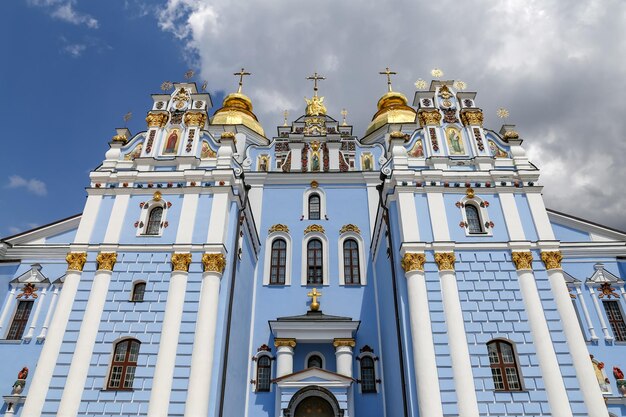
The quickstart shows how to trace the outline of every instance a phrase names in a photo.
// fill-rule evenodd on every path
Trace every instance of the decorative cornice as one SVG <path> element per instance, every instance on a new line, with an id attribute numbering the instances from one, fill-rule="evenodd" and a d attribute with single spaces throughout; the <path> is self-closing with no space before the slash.
<path id="1" fill-rule="evenodd" d="M 173 253 L 171 259 L 172 271 L 181 271 L 188 272 L 190 263 L 191 263 L 192 257 L 191 253 Z"/>
<path id="2" fill-rule="evenodd" d="M 195 126 L 202 127 L 205 125 L 207 117 L 205 113 L 201 112 L 187 112 L 184 117 L 184 121 L 185 125 L 190 126 Z"/>
<path id="3" fill-rule="evenodd" d="M 465 126 L 471 125 L 475 125 L 482 126 L 483 124 L 483 114 L 481 110 L 463 110 L 461 113 L 461 120 Z"/>
<path id="4" fill-rule="evenodd" d="M 512 260 L 515 265 L 516 270 L 532 270 L 532 263 L 533 257 L 531 251 L 524 251 L 522 252 L 512 252 Z"/>
<path id="5" fill-rule="evenodd" d="M 165 113 L 148 113 L 145 120 L 146 120 L 148 127 L 148 128 L 159 127 L 157 128 L 162 128 L 166 123 L 168 119 L 168 115 Z"/>
<path id="6" fill-rule="evenodd" d="M 561 265 L 562 255 L 560 251 L 541 251 L 541 258 L 547 270 L 557 269 L 561 269 Z"/>
<path id="7" fill-rule="evenodd" d="M 281 224 L 275 224 L 268 229 L 268 234 L 270 234 L 274 232 L 282 232 L 289 233 L 289 229 L 287 225 Z"/>
<path id="8" fill-rule="evenodd" d="M 224 269 L 226 265 L 226 259 L 223 254 L 219 253 L 205 253 L 202 258 L 203 267 L 205 272 L 212 272 L 223 273 Z"/>
<path id="9" fill-rule="evenodd" d="M 284 346 L 295 348 L 296 344 L 296 339 L 292 338 L 277 338 L 273 341 L 276 348 Z"/>
<path id="10" fill-rule="evenodd" d="M 313 224 L 308 226 L 307 226 L 304 231 L 304 234 L 307 234 L 313 232 L 325 233 L 323 226 L 317 224 Z"/>
<path id="11" fill-rule="evenodd" d="M 407 272 L 418 270 L 423 272 L 424 266 L 426 259 L 424 253 L 410 253 L 408 252 L 404 254 L 401 263 L 402 267 L 406 273 Z"/>
<path id="12" fill-rule="evenodd" d="M 429 126 L 439 126 L 441 122 L 442 117 L 441 113 L 437 110 L 423 110 L 418 113 L 418 119 L 420 127 Z"/>
<path id="13" fill-rule="evenodd" d="M 66 257 L 66 261 L 68 265 L 68 270 L 78 271 L 82 271 L 87 258 L 87 252 L 69 252 Z"/>
<path id="14" fill-rule="evenodd" d="M 97 270 L 103 270 L 112 271 L 117 259 L 115 252 L 102 252 L 97 255 L 96 259 L 97 265 Z"/>
<path id="15" fill-rule="evenodd" d="M 353 348 L 355 347 L 355 340 L 352 338 L 335 338 L 333 341 L 333 345 L 335 348 L 345 346 Z"/>
<path id="16" fill-rule="evenodd" d="M 437 252 L 434 256 L 436 262 L 440 271 L 454 271 L 455 255 L 453 252 Z"/>
<path id="17" fill-rule="evenodd" d="M 342 234 L 348 232 L 353 232 L 359 234 L 361 233 L 359 227 L 353 224 L 346 224 L 345 226 L 344 224 L 340 230 L 340 234 Z"/>

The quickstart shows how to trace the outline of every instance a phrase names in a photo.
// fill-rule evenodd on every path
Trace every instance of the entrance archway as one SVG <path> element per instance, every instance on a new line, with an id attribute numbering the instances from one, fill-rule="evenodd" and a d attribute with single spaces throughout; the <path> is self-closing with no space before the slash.
<path id="1" fill-rule="evenodd" d="M 320 397 L 316 396 L 310 396 L 300 402 L 296 408 L 294 413 L 294 417 L 334 417 L 334 413 L 332 408 L 330 404 L 324 399 Z"/>
<path id="2" fill-rule="evenodd" d="M 340 408 L 339 403 L 333 394 L 325 388 L 318 386 L 309 386 L 301 389 L 293 395 L 287 408 L 283 410 L 284 417 L 344 417 L 344 410 Z"/>

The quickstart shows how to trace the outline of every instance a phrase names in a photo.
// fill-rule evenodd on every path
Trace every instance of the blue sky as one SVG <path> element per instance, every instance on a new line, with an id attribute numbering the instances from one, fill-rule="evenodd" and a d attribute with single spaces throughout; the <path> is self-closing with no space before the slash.
<path id="1" fill-rule="evenodd" d="M 311 94 L 311 85 L 304 78 L 315 70 L 328 77 L 319 88 L 331 115 L 340 120 L 340 110 L 345 107 L 356 134 L 362 135 L 376 109 L 376 101 L 386 90 L 385 80 L 377 73 L 389 66 L 398 73 L 392 86 L 412 99 L 416 78 L 430 79 L 431 68 L 442 68 L 445 78 L 465 81 L 469 91 L 478 91 L 477 104 L 483 108 L 487 127 L 498 131 L 502 122 L 495 115 L 500 106 L 510 110 L 509 123 L 516 124 L 532 162 L 542 169 L 541 182 L 548 207 L 626 230 L 624 179 L 626 175 L 626 121 L 623 99 L 626 95 L 626 3 L 622 0 L 475 0 L 469 1 L 375 0 L 317 0 L 313 9 L 309 3 L 290 0 L 255 1 L 251 0 L 135 0 L 113 1 L 59 0 L 5 0 L 0 18 L 0 85 L 4 98 L 0 104 L 3 146 L 0 155 L 0 237 L 79 213 L 83 208 L 89 171 L 101 163 L 115 128 L 123 125 L 123 115 L 130 110 L 134 114 L 128 125 L 133 133 L 146 129 L 144 119 L 151 97 L 165 80 L 180 81 L 189 68 L 196 70 L 195 82 L 206 80 L 215 105 L 219 106 L 224 92 L 237 88 L 233 72 L 244 66 L 253 73 L 243 88 L 254 102 L 255 111 L 268 135 L 274 134 L 286 108 L 292 120 L 304 112 L 303 96 Z"/>

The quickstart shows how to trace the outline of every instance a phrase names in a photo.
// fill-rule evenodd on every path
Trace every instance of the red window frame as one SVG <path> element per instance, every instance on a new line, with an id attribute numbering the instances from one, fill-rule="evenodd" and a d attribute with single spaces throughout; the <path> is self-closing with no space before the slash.
<path id="1" fill-rule="evenodd" d="M 34 302 L 30 301 L 19 300 L 6 338 L 8 340 L 21 340 L 30 316 Z"/>
<path id="2" fill-rule="evenodd" d="M 107 390 L 132 390 L 138 358 L 140 346 L 141 343 L 135 339 L 126 339 L 117 343 L 114 348 L 109 375 L 107 382 Z"/>
<path id="3" fill-rule="evenodd" d="M 287 257 L 286 249 L 287 245 L 285 240 L 281 238 L 279 239 L 275 239 L 272 243 L 270 269 L 270 284 L 283 285 L 285 284 L 286 272 L 286 255 Z"/>
<path id="4" fill-rule="evenodd" d="M 358 246 L 358 242 L 353 239 L 346 239 L 343 243 L 344 269 L 344 278 L 345 284 L 360 284 L 360 270 Z"/>
<path id="5" fill-rule="evenodd" d="M 500 340 L 497 340 L 487 343 L 490 364 L 494 386 L 496 391 L 522 391 L 522 382 L 513 345 L 508 342 Z"/>

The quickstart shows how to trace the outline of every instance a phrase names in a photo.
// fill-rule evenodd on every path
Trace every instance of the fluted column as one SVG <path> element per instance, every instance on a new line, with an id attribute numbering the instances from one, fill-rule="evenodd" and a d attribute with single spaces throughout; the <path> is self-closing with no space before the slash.
<path id="1" fill-rule="evenodd" d="M 420 416 L 437 417 L 442 417 L 443 413 L 434 346 L 424 272 L 425 255 L 421 253 L 406 253 L 401 261 L 407 281 L 411 334 L 413 349 L 413 355 L 417 384 L 418 404 Z"/>
<path id="2" fill-rule="evenodd" d="M 455 255 L 451 252 L 437 252 L 434 257 L 438 266 L 441 285 L 442 297 L 447 328 L 453 375 L 458 403 L 459 417 L 478 417 L 479 413 L 473 375 L 463 317 L 454 267 Z"/>
<path id="3" fill-rule="evenodd" d="M 66 257 L 68 268 L 65 277 L 63 289 L 59 297 L 58 306 L 51 322 L 49 333 L 41 351 L 25 403 L 20 416 L 29 417 L 39 417 L 43 408 L 47 393 L 57 360 L 73 304 L 87 256 L 86 252 L 70 252 Z"/>
<path id="4" fill-rule="evenodd" d="M 353 374 L 353 349 L 355 346 L 355 340 L 350 338 L 346 339 L 334 339 L 333 344 L 335 348 L 336 362 L 336 373 L 352 378 Z"/>
<path id="5" fill-rule="evenodd" d="M 174 253 L 171 258 L 172 270 L 161 333 L 159 349 L 156 362 L 150 399 L 147 414 L 151 417 L 167 417 L 169 407 L 177 349 L 186 290 L 189 266 L 192 258 L 191 253 Z"/>
<path id="6" fill-rule="evenodd" d="M 277 378 L 293 373 L 293 361 L 294 349 L 296 345 L 296 340 L 289 338 L 275 338 L 274 344 L 277 349 L 277 367 L 276 374 Z"/>
<path id="7" fill-rule="evenodd" d="M 205 253 L 202 258 L 204 271 L 202 282 L 191 362 L 191 367 L 185 413 L 185 417 L 207 417 L 209 410 L 209 398 L 211 387 L 215 341 L 215 336 L 217 323 L 220 283 L 226 263 L 224 255 L 220 253 Z"/>
<path id="8" fill-rule="evenodd" d="M 97 267 L 82 321 L 74 353 L 67 377 L 68 384 L 64 388 L 57 414 L 58 417 L 73 417 L 77 416 L 84 388 L 103 311 L 114 266 L 117 259 L 116 253 L 112 252 L 107 253 L 101 252 L 96 256 Z"/>
<path id="9" fill-rule="evenodd" d="M 54 290 L 52 294 L 52 298 L 49 304 L 45 319 L 40 333 L 37 337 L 37 340 L 40 341 L 44 340 L 46 336 L 50 323 L 51 318 L 55 308 L 59 293 L 60 285 L 56 284 Z"/>
<path id="10" fill-rule="evenodd" d="M 512 259 L 516 267 L 520 288 L 528 317 L 530 328 L 547 394 L 552 417 L 571 417 L 572 413 L 564 383 L 548 326 L 545 317 L 543 308 L 536 284 L 532 268 L 532 252 L 512 252 Z"/>
<path id="11" fill-rule="evenodd" d="M 34 334 L 35 329 L 37 325 L 39 318 L 44 302 L 47 292 L 45 287 L 40 294 L 37 300 L 37 305 L 32 319 L 31 324 L 27 333 L 24 337 L 25 340 L 31 340 Z"/>
<path id="12" fill-rule="evenodd" d="M 576 320 L 569 319 L 576 316 L 567 288 L 561 267 L 562 254 L 558 251 L 543 251 L 540 256 L 547 270 L 552 290 L 563 328 L 581 390 L 587 409 L 589 417 L 608 417 L 608 412 L 604 404 L 604 399 L 596 378 L 592 363 L 589 359 L 589 353 L 581 331 Z"/>

